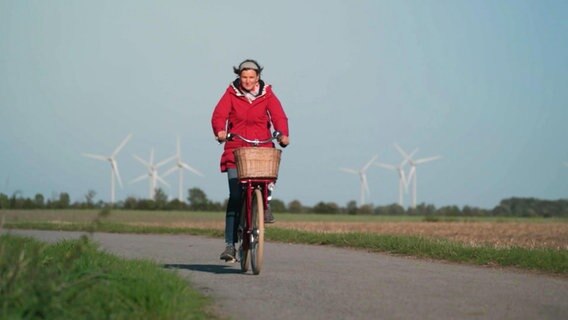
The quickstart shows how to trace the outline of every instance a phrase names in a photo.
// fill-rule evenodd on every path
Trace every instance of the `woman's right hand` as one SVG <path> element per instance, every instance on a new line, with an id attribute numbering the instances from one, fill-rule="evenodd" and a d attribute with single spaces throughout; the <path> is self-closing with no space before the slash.
<path id="1" fill-rule="evenodd" d="M 217 133 L 217 135 L 216 139 L 220 142 L 225 142 L 227 138 L 227 132 L 223 130 Z"/>

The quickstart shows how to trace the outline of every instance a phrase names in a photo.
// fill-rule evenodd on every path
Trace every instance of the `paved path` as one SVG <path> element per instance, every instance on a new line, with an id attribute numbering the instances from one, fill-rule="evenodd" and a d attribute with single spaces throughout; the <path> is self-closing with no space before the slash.
<path id="1" fill-rule="evenodd" d="M 263 270 L 260 275 L 242 274 L 238 264 L 227 264 L 217 259 L 223 246 L 221 240 L 194 236 L 112 234 L 98 233 L 94 238 L 107 251 L 124 257 L 150 259 L 178 272 L 189 280 L 197 289 L 214 298 L 217 313 L 235 319 L 437 319 L 568 319 L 568 279 L 515 271 L 433 262 L 354 250 L 316 246 L 267 243 Z M 14 231 L 9 232 L 33 236 L 45 241 L 56 241 L 63 238 L 77 238 L 81 232 Z"/>

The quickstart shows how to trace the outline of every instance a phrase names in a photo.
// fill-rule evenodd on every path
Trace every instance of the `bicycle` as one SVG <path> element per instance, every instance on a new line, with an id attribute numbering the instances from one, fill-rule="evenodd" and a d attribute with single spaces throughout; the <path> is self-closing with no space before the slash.
<path id="1" fill-rule="evenodd" d="M 264 253 L 264 213 L 268 206 L 268 195 L 270 186 L 274 184 L 277 178 L 277 174 L 280 158 L 281 150 L 273 148 L 257 148 L 259 145 L 271 142 L 280 138 L 280 132 L 275 131 L 272 137 L 264 140 L 252 139 L 248 139 L 240 135 L 232 133 L 227 133 L 227 140 L 230 141 L 236 137 L 252 145 L 253 148 L 248 147 L 239 148 L 234 151 L 237 164 L 237 169 L 239 181 L 243 189 L 243 204 L 239 219 L 239 223 L 237 231 L 237 236 L 238 250 L 237 255 L 242 272 L 248 272 L 250 264 L 253 274 L 258 275 L 261 271 L 263 263 Z M 252 161 L 246 159 L 245 154 L 253 158 L 255 152 L 261 152 L 260 161 L 258 155 Z M 268 156 L 268 166 L 266 165 Z"/>

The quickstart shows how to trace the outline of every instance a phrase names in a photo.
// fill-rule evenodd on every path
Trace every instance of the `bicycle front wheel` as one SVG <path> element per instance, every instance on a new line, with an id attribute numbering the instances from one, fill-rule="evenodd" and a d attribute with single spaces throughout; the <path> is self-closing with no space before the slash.
<path id="1" fill-rule="evenodd" d="M 262 269 L 264 248 L 264 207 L 263 194 L 260 189 L 255 189 L 253 194 L 252 205 L 252 220 L 253 234 L 251 246 L 251 265 L 253 274 L 258 275 Z"/>
<path id="2" fill-rule="evenodd" d="M 242 272 L 246 273 L 249 269 L 250 259 L 249 251 L 250 247 L 250 237 L 246 233 L 246 203 L 244 203 L 240 214 L 238 232 L 237 231 L 239 248 L 238 251 L 238 256 Z"/>

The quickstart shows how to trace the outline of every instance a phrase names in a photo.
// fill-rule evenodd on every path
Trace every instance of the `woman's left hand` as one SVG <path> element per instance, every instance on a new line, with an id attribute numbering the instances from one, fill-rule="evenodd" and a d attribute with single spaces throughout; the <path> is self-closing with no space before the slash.
<path id="1" fill-rule="evenodd" d="M 284 147 L 285 145 L 286 147 L 289 143 L 289 137 L 285 135 L 281 135 L 278 140 L 279 144 Z"/>

